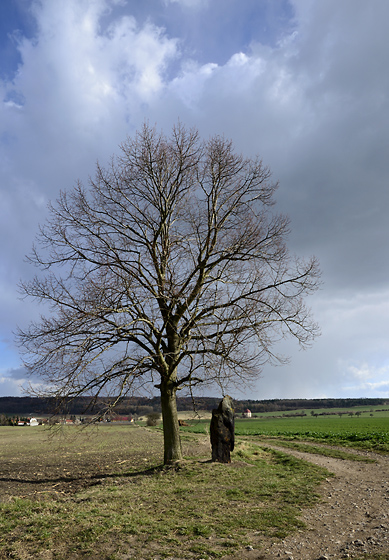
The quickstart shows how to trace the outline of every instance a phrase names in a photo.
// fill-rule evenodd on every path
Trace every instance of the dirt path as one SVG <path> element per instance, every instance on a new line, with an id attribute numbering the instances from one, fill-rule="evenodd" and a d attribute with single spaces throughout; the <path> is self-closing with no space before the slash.
<path id="1" fill-rule="evenodd" d="M 321 486 L 322 501 L 311 508 L 302 510 L 301 519 L 307 524 L 307 529 L 289 536 L 281 543 L 270 543 L 263 548 L 258 542 L 258 550 L 253 542 L 254 550 L 247 553 L 247 558 L 282 559 L 307 560 L 353 558 L 389 558 L 389 456 L 374 455 L 375 463 L 363 463 L 326 457 L 287 449 L 278 449 L 326 468 L 336 476 L 327 479 Z M 260 549 L 262 554 L 258 554 Z"/>

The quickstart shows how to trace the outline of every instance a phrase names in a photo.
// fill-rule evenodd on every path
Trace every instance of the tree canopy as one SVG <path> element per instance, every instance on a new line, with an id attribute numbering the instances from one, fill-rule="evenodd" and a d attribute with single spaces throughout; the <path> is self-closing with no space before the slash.
<path id="1" fill-rule="evenodd" d="M 74 189 L 61 193 L 58 200 L 49 207 L 50 217 L 42 228 L 30 259 L 43 271 L 32 280 L 21 285 L 24 293 L 50 305 L 51 312 L 18 334 L 29 372 L 40 377 L 46 393 L 60 397 L 113 395 L 118 399 L 146 385 L 157 386 L 161 395 L 166 463 L 179 459 L 181 454 L 175 398 L 177 390 L 207 383 L 217 383 L 223 388 L 232 383 L 241 384 L 257 377 L 266 362 L 278 360 L 274 352 L 275 342 L 290 335 L 305 347 L 319 331 L 303 300 L 318 286 L 319 272 L 316 259 L 302 260 L 292 257 L 286 246 L 289 224 L 288 218 L 272 211 L 277 183 L 271 180 L 271 172 L 259 159 L 247 158 L 235 152 L 232 142 L 218 135 L 203 141 L 196 130 L 177 124 L 169 137 L 146 124 L 133 138 L 128 138 L 107 167 L 98 166 L 87 188 L 79 182 Z"/>

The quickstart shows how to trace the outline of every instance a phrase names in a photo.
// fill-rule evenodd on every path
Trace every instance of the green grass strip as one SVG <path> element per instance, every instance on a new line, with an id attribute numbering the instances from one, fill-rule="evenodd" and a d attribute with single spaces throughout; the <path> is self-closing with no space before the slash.
<path id="1" fill-rule="evenodd" d="M 276 442 L 277 446 L 317 455 L 321 455 L 326 457 L 330 457 L 343 460 L 347 460 L 366 463 L 374 463 L 378 462 L 375 459 L 354 453 L 350 453 L 343 451 L 339 449 L 333 449 L 328 447 L 294 442 L 277 439 Z"/>

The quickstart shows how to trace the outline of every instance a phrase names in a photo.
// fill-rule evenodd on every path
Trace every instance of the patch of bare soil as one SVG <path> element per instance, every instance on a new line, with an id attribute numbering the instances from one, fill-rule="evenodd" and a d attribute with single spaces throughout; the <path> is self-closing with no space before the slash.
<path id="1" fill-rule="evenodd" d="M 8 501 L 12 497 L 38 499 L 47 495 L 74 494 L 89 487 L 104 484 L 109 484 L 121 478 L 127 479 L 129 470 L 138 474 L 151 472 L 154 467 L 162 464 L 163 454 L 162 434 L 145 428 L 134 428 L 127 431 L 120 446 L 115 440 L 111 445 L 98 446 L 102 440 L 105 444 L 109 438 L 105 433 L 100 440 L 97 433 L 96 440 L 91 436 L 91 443 L 86 449 L 80 436 L 80 448 L 59 444 L 54 438 L 50 447 L 46 442 L 42 454 L 36 452 L 26 453 L 23 449 L 11 456 L 1 457 L 0 464 L 0 502 Z M 185 455 L 202 455 L 209 444 L 197 442 L 183 442 L 183 451 Z"/>
<path id="2" fill-rule="evenodd" d="M 278 448 L 284 452 L 326 468 L 335 475 L 327 479 L 320 487 L 321 501 L 311 508 L 302 510 L 300 518 L 308 527 L 289 536 L 281 542 L 265 542 L 256 539 L 255 534 L 252 535 L 252 550 L 247 550 L 238 556 L 242 559 L 247 560 L 261 559 L 266 560 L 278 558 L 285 560 L 317 560 L 350 558 L 383 559 L 389 558 L 389 457 L 367 453 L 363 455 L 376 459 L 376 463 L 363 463 L 326 457 L 288 449 Z"/>
<path id="3" fill-rule="evenodd" d="M 127 471 L 130 467 L 141 471 L 146 469 L 157 460 L 161 452 L 161 443 L 159 434 L 148 433 L 149 444 L 146 451 L 144 446 L 136 447 L 136 440 L 142 437 L 142 429 L 131 431 L 121 447 L 114 445 L 92 451 L 88 447 L 85 451 L 80 440 L 80 448 L 63 446 L 54 439 L 50 447 L 46 441 L 41 455 L 35 451 L 27 453 L 21 448 L 19 452 L 11 456 L 1 457 L 0 480 L 0 501 L 6 501 L 13 497 L 38 499 L 42 496 L 64 494 L 73 494 L 88 487 L 108 482 Z M 131 457 L 129 461 L 129 449 L 131 449 Z"/>

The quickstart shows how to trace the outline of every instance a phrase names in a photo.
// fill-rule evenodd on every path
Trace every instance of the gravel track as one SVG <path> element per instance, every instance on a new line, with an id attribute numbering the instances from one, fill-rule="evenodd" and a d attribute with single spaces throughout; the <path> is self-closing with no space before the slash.
<path id="1" fill-rule="evenodd" d="M 325 480 L 320 489 L 322 500 L 312 507 L 302 510 L 300 519 L 306 524 L 307 528 L 289 536 L 280 543 L 256 543 L 253 535 L 253 550 L 249 550 L 239 558 L 270 560 L 274 558 L 301 560 L 317 560 L 349 558 L 381 559 L 389 557 L 389 457 L 370 453 L 362 453 L 366 456 L 375 459 L 376 463 L 367 463 L 338 459 L 282 448 L 266 443 L 267 447 L 277 449 L 325 468 L 334 475 Z"/>

